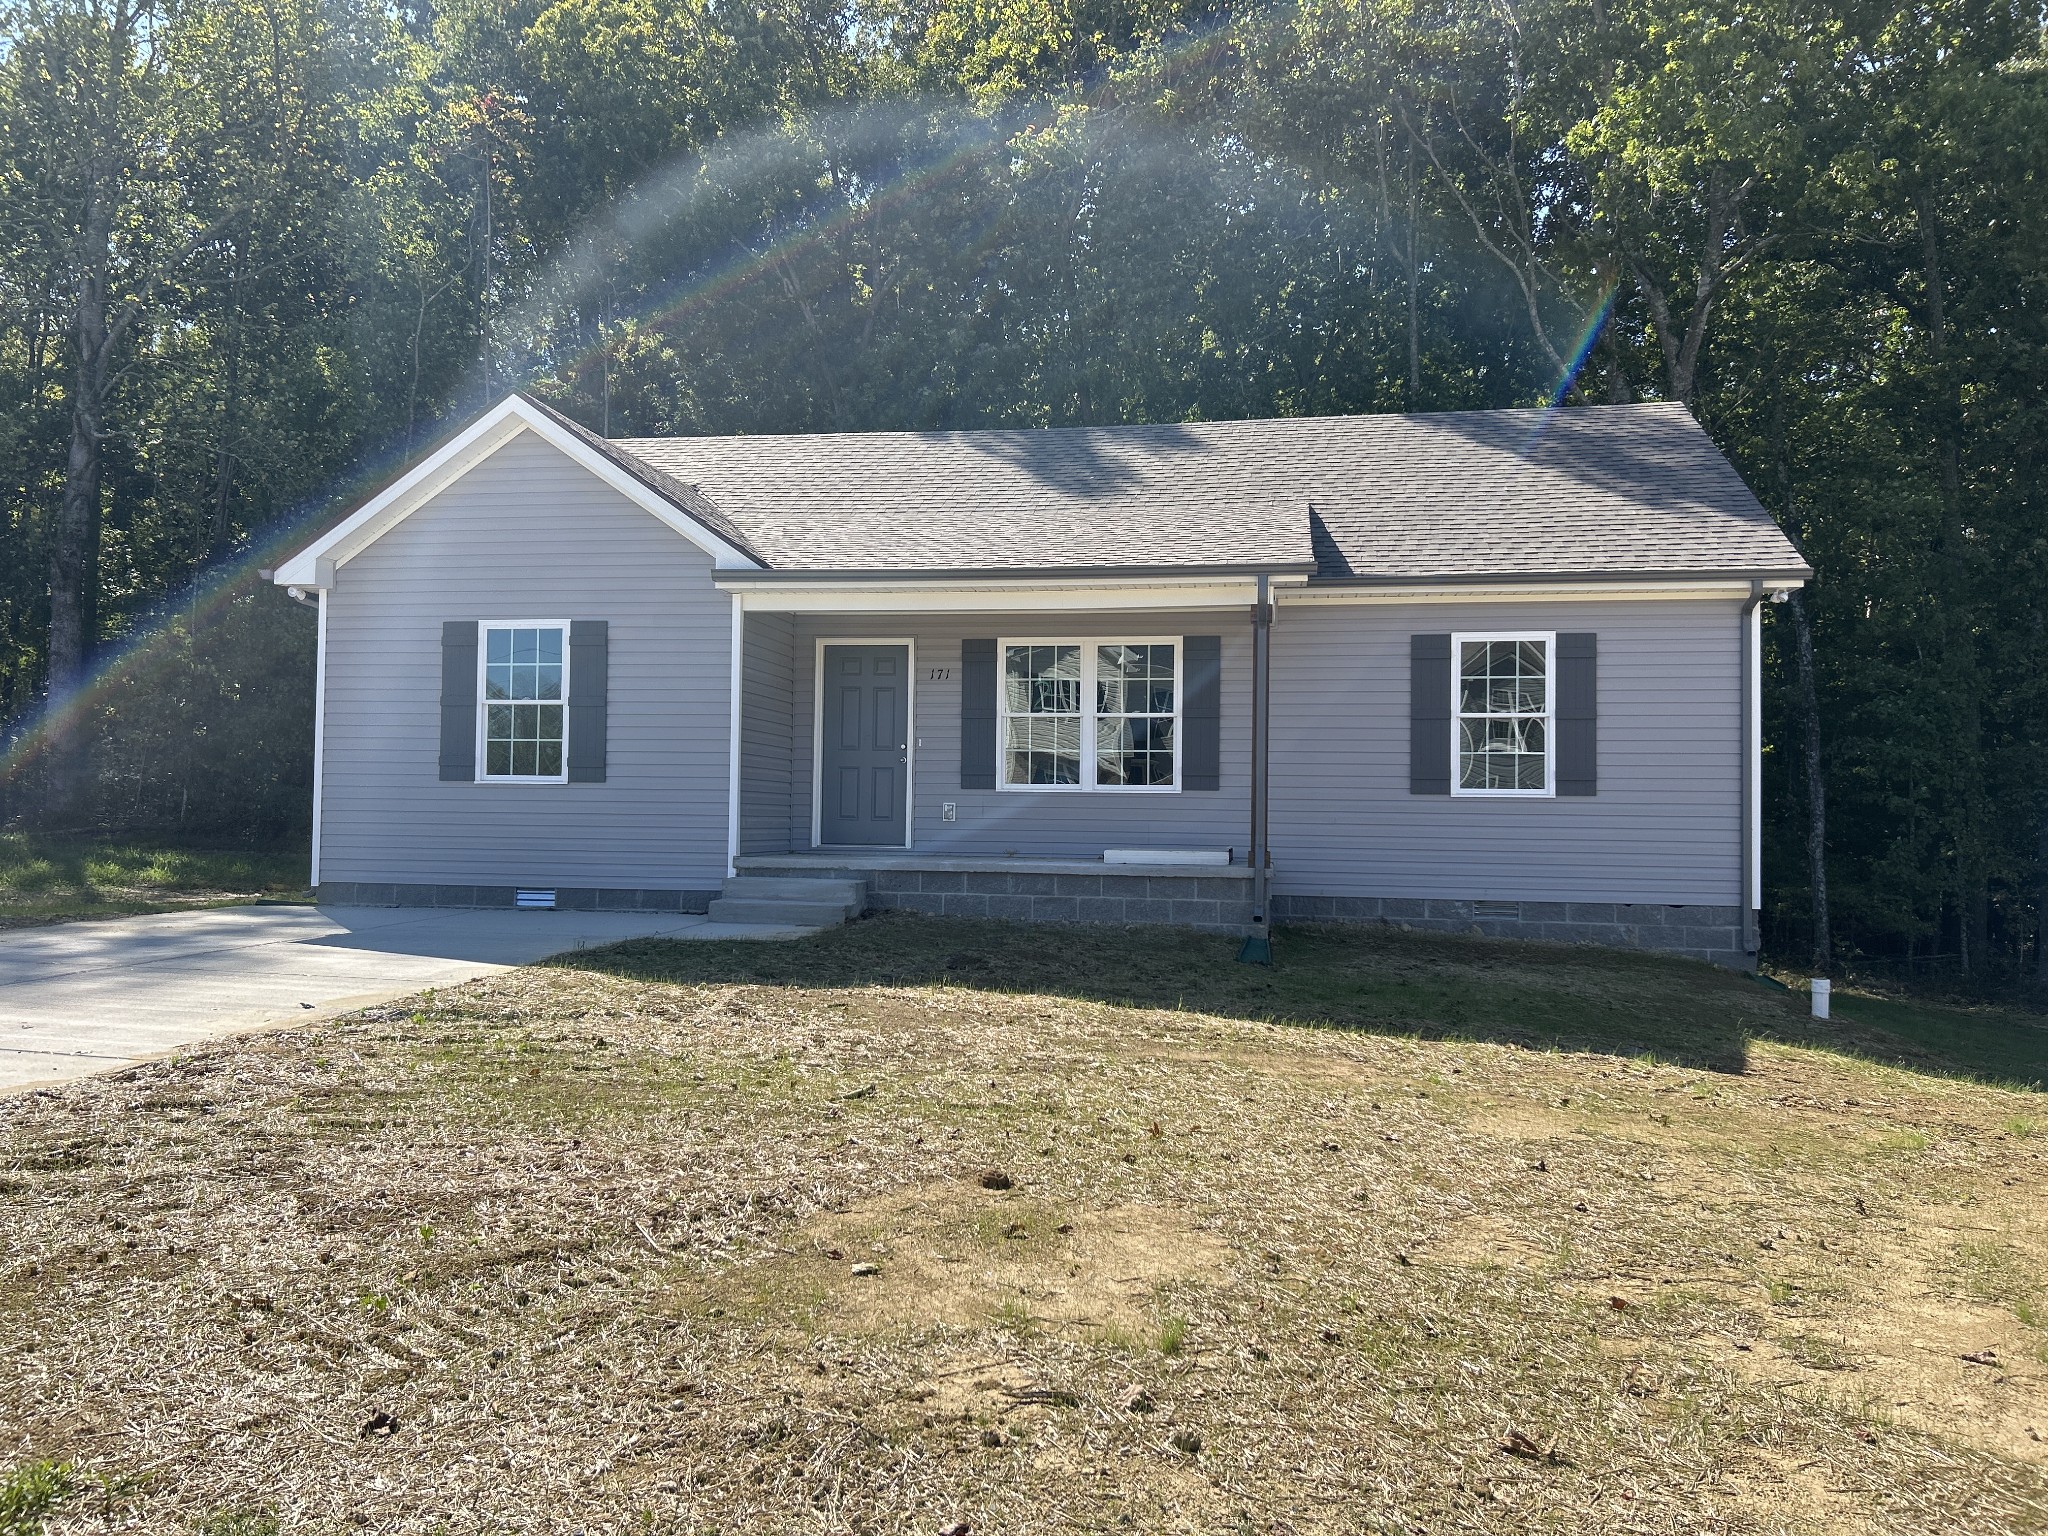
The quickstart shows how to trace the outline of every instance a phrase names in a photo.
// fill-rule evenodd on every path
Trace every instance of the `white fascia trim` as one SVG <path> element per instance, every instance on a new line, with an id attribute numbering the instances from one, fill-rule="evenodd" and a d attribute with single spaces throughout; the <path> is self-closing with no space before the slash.
<path id="1" fill-rule="evenodd" d="M 725 587 L 728 591 L 744 588 L 748 611 L 833 613 L 884 612 L 992 613 L 1083 612 L 1092 610 L 1242 608 L 1256 602 L 1257 588 L 1255 578 L 1200 581 L 1168 579 L 1152 581 L 1127 578 L 1010 581 L 992 578 L 911 583 L 812 581 L 786 583 L 750 580 Z"/>
<path id="2" fill-rule="evenodd" d="M 532 432 L 712 557 L 718 569 L 759 569 L 759 562 L 719 537 L 516 395 L 506 398 L 328 532 L 279 565 L 272 578 L 277 585 L 324 589 L 332 585 L 337 569 L 522 432 Z"/>
<path id="3" fill-rule="evenodd" d="M 324 721 L 327 671 L 328 591 L 322 588 L 317 595 L 316 686 L 313 749 L 309 887 L 316 892 L 320 883 L 324 744 Z"/>
<path id="4" fill-rule="evenodd" d="M 1288 594 L 1289 604 L 1394 604 L 1474 602 L 1642 600 L 1741 600 L 1750 596 L 1749 582 L 1680 580 L 1666 582 L 1648 581 L 1622 583 L 1479 583 L 1467 586 L 1439 583 L 1392 587 L 1334 587 L 1302 586 Z M 1798 590 L 1804 583 L 1790 579 L 1764 581 L 1765 591 Z"/>

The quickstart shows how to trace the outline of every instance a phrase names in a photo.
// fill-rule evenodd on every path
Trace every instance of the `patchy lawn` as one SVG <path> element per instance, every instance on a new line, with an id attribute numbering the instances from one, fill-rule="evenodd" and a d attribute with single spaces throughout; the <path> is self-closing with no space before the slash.
<path id="1" fill-rule="evenodd" d="M 2026 1017 L 1957 1013 L 1940 1037 L 1876 1029 L 1853 997 L 1818 1031 L 1784 993 L 1687 963 L 1386 932 L 1283 932 L 1274 971 L 1234 965 L 1232 941 L 1156 930 L 1078 931 L 884 917 L 792 945 L 638 943 L 0 1103 L 0 1466 L 69 1462 L 52 1530 L 730 1532 L 2035 1532 L 2048 1530 L 2048 1102 L 2038 1090 L 2048 1041 Z"/>
<path id="2" fill-rule="evenodd" d="M 136 914 L 252 901 L 308 899 L 306 854 L 303 848 L 197 846 L 173 840 L 125 837 L 83 838 L 0 832 L 0 929 L 76 919 Z"/>

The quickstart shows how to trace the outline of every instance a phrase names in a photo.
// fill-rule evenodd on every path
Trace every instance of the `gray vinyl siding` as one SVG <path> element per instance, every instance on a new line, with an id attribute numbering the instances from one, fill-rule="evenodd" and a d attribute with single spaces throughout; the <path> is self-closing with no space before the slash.
<path id="1" fill-rule="evenodd" d="M 715 888 L 724 877 L 726 856 L 731 600 L 711 586 L 711 561 L 692 544 L 546 444 L 522 434 L 340 569 L 329 597 L 321 871 L 323 882 Z M 441 625 L 446 619 L 605 619 L 610 627 L 606 782 L 545 785 L 440 782 L 437 777 Z"/>
<path id="2" fill-rule="evenodd" d="M 789 614 L 748 614 L 743 644 L 742 773 L 740 852 L 788 852 L 795 709 L 795 622 Z"/>
<path id="3" fill-rule="evenodd" d="M 1274 632 L 1271 840 L 1276 894 L 1733 906 L 1739 899 L 1741 688 L 1737 601 L 1282 606 Z M 1411 634 L 1486 630 L 1594 631 L 1598 635 L 1598 794 L 1583 799 L 1491 799 L 1409 793 L 1409 643 Z"/>
<path id="4" fill-rule="evenodd" d="M 1241 611 L 1068 615 L 797 615 L 790 681 L 793 706 L 785 792 L 782 768 L 749 750 L 743 775 L 743 825 L 751 827 L 785 794 L 787 849 L 811 848 L 815 666 L 819 639 L 914 638 L 914 759 L 911 808 L 913 848 L 924 853 L 1097 857 L 1106 848 L 1233 848 L 1241 861 L 1248 837 L 1249 757 L 1249 618 Z M 1165 793 L 974 791 L 960 789 L 960 649 L 964 638 L 1042 639 L 1178 636 L 1215 633 L 1222 637 L 1222 705 L 1221 778 L 1219 790 Z M 957 822 L 944 823 L 941 809 L 948 800 L 957 806 Z"/>

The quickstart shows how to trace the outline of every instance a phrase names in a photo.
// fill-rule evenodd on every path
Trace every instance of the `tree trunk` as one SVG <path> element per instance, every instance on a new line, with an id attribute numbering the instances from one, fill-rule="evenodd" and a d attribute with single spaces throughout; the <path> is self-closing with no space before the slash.
<path id="1" fill-rule="evenodd" d="M 72 711 L 90 662 L 97 563 L 104 427 L 110 355 L 107 293 L 111 223 L 110 190 L 97 178 L 88 195 L 82 239 L 83 260 L 73 324 L 75 352 L 70 401 L 71 431 L 64 486 L 52 543 L 49 583 L 50 607 L 46 678 L 48 748 L 45 781 L 46 813 L 52 821 L 65 821 L 79 806 L 89 768 L 85 730 Z"/>
<path id="2" fill-rule="evenodd" d="M 81 217 L 73 277 L 76 295 L 70 327 L 73 355 L 70 407 L 71 431 L 64 485 L 51 545 L 49 630 L 46 654 L 46 734 L 45 814 L 54 821 L 66 820 L 80 809 L 89 772 L 87 732 L 73 709 L 85 680 L 97 627 L 97 574 L 101 527 L 102 457 L 113 353 L 129 316 L 114 311 L 110 298 L 113 270 L 112 230 L 123 183 L 126 76 L 138 17 L 124 4 L 108 16 L 103 56 L 85 68 L 105 68 L 103 77 L 82 83 L 81 93 L 91 98 L 88 142 L 82 145 Z"/>
<path id="3" fill-rule="evenodd" d="M 1915 198 L 1922 243 L 1930 360 L 1933 366 L 1936 407 L 1930 414 L 1935 428 L 1942 515 L 1937 555 L 1941 563 L 1940 601 L 1949 699 L 1958 714 L 1950 749 L 1955 801 L 1953 808 L 1961 974 L 1967 977 L 1984 965 L 1988 940 L 1988 893 L 1982 749 L 1982 685 L 1969 609 L 1972 598 L 1960 465 L 1962 394 L 1951 369 L 1939 229 L 1931 195 L 1923 190 Z"/>
<path id="4" fill-rule="evenodd" d="M 1407 158 L 1406 176 L 1407 208 L 1406 234 L 1408 367 L 1409 389 L 1407 408 L 1414 411 L 1420 406 L 1419 269 L 1417 244 L 1418 194 L 1414 149 L 1411 144 Z"/>
<path id="5" fill-rule="evenodd" d="M 1615 338 L 1611 310 L 1609 317 L 1602 327 L 1599 346 L 1607 386 L 1606 391 L 1608 402 L 1612 404 L 1631 404 L 1634 398 L 1619 344 Z"/>
<path id="6" fill-rule="evenodd" d="M 239 436 L 240 401 L 239 396 L 242 347 L 242 293 L 245 259 L 245 242 L 237 240 L 229 287 L 228 332 L 212 503 L 212 515 L 204 552 L 206 557 L 216 557 L 225 551 L 229 542 L 229 508 L 232 500 L 237 457 L 234 448 Z"/>
<path id="7" fill-rule="evenodd" d="M 1817 682 L 1811 619 L 1804 590 L 1793 590 L 1787 597 L 1794 634 L 1794 662 L 1808 808 L 1807 843 L 1811 900 L 1812 966 L 1816 974 L 1826 974 L 1832 969 L 1832 939 L 1826 868 L 1826 792 L 1822 761 Z M 1791 536 L 1799 527 L 1793 480 L 1785 397 L 1782 388 L 1774 396 L 1770 415 L 1782 528 Z"/>
<path id="8" fill-rule="evenodd" d="M 1689 309 L 1683 315 L 1675 311 L 1669 291 L 1637 256 L 1624 246 L 1619 250 L 1652 317 L 1665 367 L 1669 398 L 1693 406 L 1700 362 L 1712 319 L 1729 284 L 1743 268 L 1772 248 L 1771 236 L 1745 234 L 1741 209 L 1756 180 L 1754 175 L 1731 187 L 1720 173 L 1714 173 L 1707 188 L 1703 253 Z"/>
<path id="9" fill-rule="evenodd" d="M 1815 661 L 1811 626 L 1803 592 L 1793 591 L 1788 599 L 1794 632 L 1795 660 L 1808 805 L 1807 847 L 1812 903 L 1812 967 L 1817 974 L 1828 974 L 1832 965 L 1832 942 L 1826 862 L 1827 825 L 1826 792 L 1823 771 Z"/>

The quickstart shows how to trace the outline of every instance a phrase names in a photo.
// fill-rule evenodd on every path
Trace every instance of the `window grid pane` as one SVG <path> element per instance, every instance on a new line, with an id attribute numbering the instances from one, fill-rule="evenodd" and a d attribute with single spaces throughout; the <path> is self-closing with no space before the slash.
<path id="1" fill-rule="evenodd" d="M 1168 643 L 1033 643 L 1003 647 L 1003 783 L 1013 786 L 1174 788 L 1176 644 Z"/>
<path id="2" fill-rule="evenodd" d="M 1099 787 L 1171 787 L 1173 783 L 1175 648 L 1172 644 L 1108 644 L 1095 647 L 1096 780 Z"/>
<path id="3" fill-rule="evenodd" d="M 1014 785 L 1078 785 L 1081 781 L 1081 648 L 1077 645 L 1032 645 L 1006 647 L 1004 687 L 1008 718 L 1005 744 L 1005 782 Z"/>
<path id="4" fill-rule="evenodd" d="M 492 777 L 560 778 L 563 770 L 566 711 L 562 702 L 564 632 L 558 627 L 508 627 L 487 629 L 485 647 L 485 775 Z"/>
<path id="5" fill-rule="evenodd" d="M 1547 644 L 1540 640 L 1463 641 L 1459 663 L 1459 788 L 1540 793 L 1547 787 Z"/>

